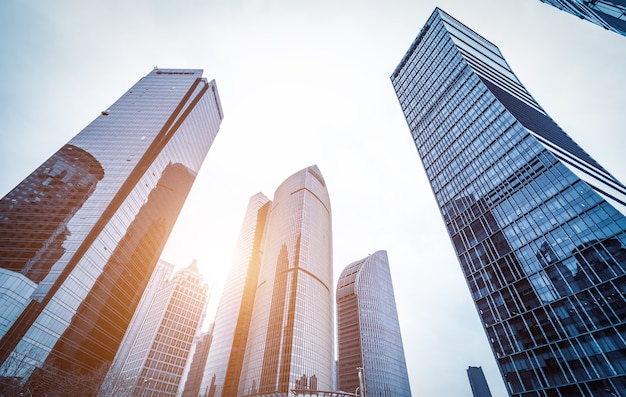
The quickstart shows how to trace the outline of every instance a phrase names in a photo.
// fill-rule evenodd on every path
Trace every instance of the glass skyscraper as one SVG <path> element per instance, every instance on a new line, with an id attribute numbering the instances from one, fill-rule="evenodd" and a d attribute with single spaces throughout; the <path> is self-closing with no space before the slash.
<path id="1" fill-rule="evenodd" d="M 297 172 L 285 180 L 276 190 L 264 224 L 258 224 L 263 228 L 262 255 L 256 285 L 255 296 L 238 390 L 238 396 L 276 396 L 287 397 L 294 390 L 334 390 L 334 353 L 332 243 L 331 210 L 327 186 L 318 168 L 314 165 Z"/>
<path id="2" fill-rule="evenodd" d="M 9 193 L 0 202 L 0 359 L 0 376 L 3 384 L 22 384 L 28 381 L 29 387 L 62 387 L 69 393 L 69 385 L 60 383 L 99 371 L 112 360 L 197 173 L 218 131 L 223 115 L 215 82 L 204 79 L 201 70 L 179 69 L 154 69 Z M 83 381 L 79 394 L 89 394 Z"/>
<path id="3" fill-rule="evenodd" d="M 193 357 L 186 375 L 184 388 L 181 397 L 198 397 L 200 394 L 202 380 L 205 366 L 212 339 L 212 324 L 208 331 L 197 336 L 192 348 L 193 352 Z"/>
<path id="4" fill-rule="evenodd" d="M 213 338 L 204 370 L 202 385 L 200 389 L 203 395 L 212 397 L 227 396 L 236 396 L 243 363 L 261 262 L 261 243 L 271 202 L 263 193 L 258 193 L 250 199 L 236 247 L 232 265 L 224 287 L 224 291 L 217 309 L 213 331 Z"/>
<path id="5" fill-rule="evenodd" d="M 539 0 L 542 2 L 553 6 L 559 9 L 600 26 L 606 29 L 620 34 L 626 36 L 626 2 L 623 0 Z"/>
<path id="6" fill-rule="evenodd" d="M 492 397 L 492 395 L 481 367 L 477 367 L 469 366 L 467 372 L 468 378 L 472 392 L 473 397 Z"/>
<path id="7" fill-rule="evenodd" d="M 626 276 L 626 188 L 575 143 L 545 112 L 516 78 L 497 47 L 440 9 L 436 9 L 390 77 L 439 207 L 461 267 L 509 393 L 513 396 L 599 396 L 626 395 Z"/>
<path id="8" fill-rule="evenodd" d="M 353 393 L 357 390 L 365 396 L 410 397 L 411 393 L 390 271 L 386 251 L 378 251 L 363 259 L 352 263 L 345 268 L 339 277 L 336 294 L 338 330 L 338 364 L 337 377 L 339 390 Z"/>

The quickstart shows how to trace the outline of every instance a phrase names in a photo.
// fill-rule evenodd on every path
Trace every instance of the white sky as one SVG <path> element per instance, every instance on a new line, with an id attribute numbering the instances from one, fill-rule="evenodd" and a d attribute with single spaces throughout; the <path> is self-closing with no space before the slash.
<path id="1" fill-rule="evenodd" d="M 534 0 L 446 0 L 436 1 L 298 0 L 149 0 L 69 1 L 4 0 L 0 2 L 0 196 L 11 189 L 153 68 L 203 68 L 208 79 L 216 79 L 226 118 L 195 184 L 162 258 L 182 267 L 195 258 L 214 290 L 210 311 L 216 308 L 249 197 L 260 191 L 270 197 L 285 178 L 308 165 L 317 164 L 327 183 L 332 203 L 335 279 L 347 264 L 383 248 L 388 251 L 413 396 L 472 396 L 465 371 L 469 365 L 483 367 L 494 397 L 507 395 L 390 82 L 389 77 L 436 5 L 498 45 L 517 76 L 555 121 L 615 176 L 626 182 L 626 136 L 623 132 L 626 88 L 626 39 Z"/>

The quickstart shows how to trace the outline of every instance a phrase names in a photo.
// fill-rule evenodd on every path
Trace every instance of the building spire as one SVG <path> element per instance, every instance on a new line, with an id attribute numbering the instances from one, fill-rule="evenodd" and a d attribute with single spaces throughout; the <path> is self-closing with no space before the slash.
<path id="1" fill-rule="evenodd" d="M 197 265 L 197 258 L 194 258 L 191 263 L 187 268 L 197 273 L 199 273 L 199 271 Z"/>

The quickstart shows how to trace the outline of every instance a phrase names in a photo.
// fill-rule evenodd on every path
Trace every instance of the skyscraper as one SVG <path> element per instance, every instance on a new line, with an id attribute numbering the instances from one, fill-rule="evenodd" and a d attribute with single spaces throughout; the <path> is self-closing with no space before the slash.
<path id="1" fill-rule="evenodd" d="M 184 389 L 182 393 L 182 397 L 198 397 L 200 394 L 201 386 L 204 370 L 212 340 L 212 329 L 213 325 L 211 324 L 209 331 L 203 333 L 196 338 L 193 349 L 193 358 L 190 364 L 186 377 Z"/>
<path id="2" fill-rule="evenodd" d="M 542 2 L 553 6 L 559 9 L 600 26 L 606 29 L 620 34 L 626 36 L 626 3 L 622 0 L 539 0 Z"/>
<path id="3" fill-rule="evenodd" d="M 473 397 L 492 397 L 492 395 L 481 367 L 477 367 L 469 366 L 467 372 L 468 378 L 472 392 Z"/>
<path id="4" fill-rule="evenodd" d="M 337 303 L 338 338 L 338 370 L 337 377 L 339 390 L 353 392 L 358 389 L 368 396 L 382 396 L 407 397 L 411 396 L 410 388 L 390 271 L 386 251 L 378 251 L 363 259 L 352 263 L 345 268 L 339 278 L 336 297 Z"/>
<path id="5" fill-rule="evenodd" d="M 262 244 L 262 255 L 248 337 L 239 385 L 238 395 L 255 396 L 289 396 L 292 389 L 320 390 L 333 390 L 334 344 L 332 285 L 332 235 L 330 202 L 325 182 L 317 166 L 310 166 L 290 176 L 276 190 L 269 211 Z"/>
<path id="6" fill-rule="evenodd" d="M 170 279 L 174 271 L 175 265 L 161 259 L 157 263 L 146 288 L 128 326 L 123 338 L 112 362 L 108 369 L 106 376 L 99 390 L 99 395 L 103 397 L 111 395 L 121 395 L 130 393 L 137 382 L 130 379 L 123 379 L 120 374 L 132 350 L 136 340 L 141 336 L 143 326 L 149 314 L 152 304 L 160 290 L 162 285 Z"/>
<path id="7" fill-rule="evenodd" d="M 575 143 L 546 113 L 526 90 L 511 70 L 497 47 L 441 10 L 436 8 L 393 73 L 391 79 L 466 280 L 506 385 L 511 396 L 589 396 L 624 395 L 626 390 L 626 345 L 624 341 L 626 326 L 625 276 L 626 264 L 626 188 Z"/>
<path id="8" fill-rule="evenodd" d="M 215 317 L 212 343 L 204 372 L 202 384 L 200 389 L 204 395 L 212 396 L 236 396 L 238 389 L 250 324 L 261 261 L 261 244 L 265 229 L 269 208 L 271 204 L 270 200 L 260 192 L 251 197 L 244 219 L 236 247 L 233 261 Z"/>
<path id="9" fill-rule="evenodd" d="M 217 133 L 223 116 L 215 82 L 203 79 L 201 70 L 175 69 L 154 69 L 0 201 L 0 301 L 7 302 L 0 307 L 0 376 L 4 383 L 29 381 L 30 386 L 70 388 L 60 383 L 93 373 L 112 360 L 197 173 Z"/>
<path id="10" fill-rule="evenodd" d="M 139 331 L 122 340 L 127 353 L 116 355 L 113 365 L 114 371 L 109 373 L 112 381 L 100 392 L 102 396 L 148 396 L 159 397 L 176 396 L 179 389 L 183 389 L 182 375 L 190 355 L 191 347 L 202 320 L 207 299 L 207 285 L 198 271 L 195 260 L 191 265 L 175 273 L 173 277 L 163 283 L 149 286 L 155 293 L 145 294 L 142 302 L 146 300 L 147 312 L 142 316 L 137 316 L 132 320 L 138 322 Z M 109 385 L 116 383 L 122 386 L 112 390 Z"/>

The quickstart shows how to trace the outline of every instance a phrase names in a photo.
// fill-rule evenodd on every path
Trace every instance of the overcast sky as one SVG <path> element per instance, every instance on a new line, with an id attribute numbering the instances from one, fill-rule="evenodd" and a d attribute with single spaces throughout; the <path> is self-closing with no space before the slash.
<path id="1" fill-rule="evenodd" d="M 436 5 L 498 45 L 514 71 L 533 96 L 566 132 L 620 180 L 626 181 L 624 117 L 626 88 L 626 38 L 534 0 L 445 0 L 437 1 L 297 0 L 145 0 L 71 1 L 1 0 L 0 5 L 0 195 L 4 195 L 153 68 L 203 68 L 208 79 L 216 79 L 225 115 L 222 127 L 203 166 L 162 257 L 182 268 L 195 258 L 213 289 L 209 318 L 217 305 L 248 200 L 255 193 L 262 192 L 271 198 L 281 181 L 304 167 L 317 163 L 327 183 L 332 205 L 335 280 L 346 265 L 378 250 L 387 250 L 391 268 L 413 396 L 472 397 L 466 374 L 467 366 L 483 366 L 494 397 L 506 396 L 505 388 L 468 291 L 389 79 L 391 74 Z"/>

